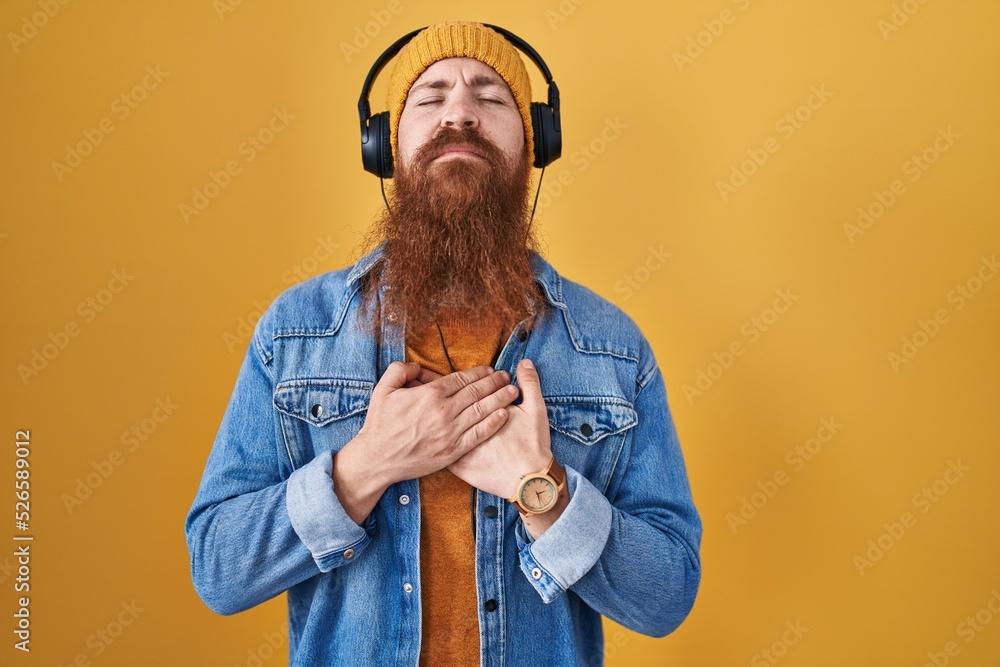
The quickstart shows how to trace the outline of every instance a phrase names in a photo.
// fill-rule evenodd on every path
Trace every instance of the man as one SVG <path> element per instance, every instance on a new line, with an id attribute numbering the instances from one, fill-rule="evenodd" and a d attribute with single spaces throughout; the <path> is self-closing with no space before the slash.
<path id="1" fill-rule="evenodd" d="M 602 665 L 601 614 L 642 633 L 660 637 L 675 629 L 691 610 L 700 580 L 700 519 L 694 507 L 659 368 L 650 347 L 632 320 L 611 303 L 560 275 L 536 252 L 528 205 L 532 144 L 529 78 L 518 54 L 503 37 L 481 24 L 448 22 L 421 31 L 400 53 L 388 87 L 395 184 L 390 207 L 371 229 L 363 257 L 350 267 L 309 280 L 283 293 L 261 318 L 254 333 L 186 525 L 194 585 L 205 603 L 221 614 L 235 614 L 287 590 L 292 665 Z"/>

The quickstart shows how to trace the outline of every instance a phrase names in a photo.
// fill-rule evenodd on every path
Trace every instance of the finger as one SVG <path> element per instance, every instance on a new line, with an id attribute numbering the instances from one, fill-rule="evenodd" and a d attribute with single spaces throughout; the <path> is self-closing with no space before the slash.
<path id="1" fill-rule="evenodd" d="M 488 413 L 485 418 L 480 420 L 467 429 L 458 439 L 453 462 L 484 442 L 502 428 L 507 421 L 509 415 L 506 409 L 501 408 Z"/>
<path id="2" fill-rule="evenodd" d="M 491 372 L 489 366 L 478 366 L 473 369 L 452 373 L 438 381 L 437 385 L 445 393 L 440 400 L 446 405 L 445 410 L 450 420 L 456 420 L 455 426 L 460 433 L 485 417 L 489 411 L 507 404 L 510 400 L 479 403 L 509 383 L 510 377 L 506 371 Z M 481 376 L 476 380 L 462 386 L 453 394 L 448 393 L 458 375 L 464 375 L 458 382 L 466 381 L 471 377 Z"/>
<path id="3" fill-rule="evenodd" d="M 421 367 L 415 363 L 406 363 L 397 361 L 391 363 L 387 368 L 373 390 L 373 394 L 377 394 L 389 392 L 393 390 L 405 387 L 410 382 L 417 378 Z"/>
<path id="4" fill-rule="evenodd" d="M 539 376 L 537 370 L 530 359 L 524 358 L 519 363 L 516 370 L 516 379 L 521 390 L 522 404 L 525 410 L 537 411 L 540 409 L 543 413 L 545 410 L 545 405 L 542 396 Z"/>
<path id="5" fill-rule="evenodd" d="M 406 383 L 405 387 L 410 388 L 419 387 L 434 381 L 445 376 L 430 369 L 421 366 L 418 376 L 414 379 Z"/>
<path id="6" fill-rule="evenodd" d="M 421 367 L 419 375 L 417 376 L 416 381 L 421 384 L 426 384 L 441 378 L 445 376 L 443 375 L 432 370 L 432 369 Z"/>
<path id="7" fill-rule="evenodd" d="M 493 391 L 462 410 L 456 417 L 457 428 L 461 431 L 465 431 L 473 427 L 478 423 L 489 418 L 494 413 L 507 407 L 518 395 L 518 389 L 512 385 L 505 383 Z"/>
<path id="8" fill-rule="evenodd" d="M 510 383 L 510 375 L 506 371 L 500 370 L 489 374 L 462 388 L 450 397 L 456 409 L 459 412 L 489 396 Z"/>
<path id="9" fill-rule="evenodd" d="M 461 371 L 457 371 L 446 376 L 442 379 L 441 384 L 445 396 L 451 396 L 461 391 L 466 387 L 475 383 L 494 374 L 491 370 L 489 366 L 481 365 Z"/>

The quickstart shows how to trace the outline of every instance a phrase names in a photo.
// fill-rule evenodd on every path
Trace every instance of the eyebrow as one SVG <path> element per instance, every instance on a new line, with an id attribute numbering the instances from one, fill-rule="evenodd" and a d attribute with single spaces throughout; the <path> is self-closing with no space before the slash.
<path id="1" fill-rule="evenodd" d="M 482 88 L 494 86 L 499 86 L 503 83 L 498 78 L 485 74 L 478 74 L 473 76 L 470 85 L 473 88 Z M 411 88 L 411 93 L 422 88 L 427 88 L 435 90 L 447 89 L 451 87 L 449 81 L 442 79 L 435 79 L 415 85 Z"/>

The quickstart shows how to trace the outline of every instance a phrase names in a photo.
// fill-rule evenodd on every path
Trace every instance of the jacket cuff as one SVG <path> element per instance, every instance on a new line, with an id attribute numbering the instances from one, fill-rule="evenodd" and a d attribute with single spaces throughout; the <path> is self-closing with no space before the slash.
<path id="1" fill-rule="evenodd" d="M 602 554 L 611 531 L 612 506 L 605 496 L 588 480 L 574 469 L 565 466 L 570 500 L 562 514 L 539 538 L 533 539 L 519 519 L 515 530 L 522 571 L 545 603 L 550 603 L 574 584 L 592 568 Z"/>
<path id="2" fill-rule="evenodd" d="M 355 523 L 347 514 L 335 493 L 332 475 L 333 463 L 333 453 L 328 451 L 319 455 L 307 464 L 294 471 L 287 480 L 286 493 L 286 507 L 292 527 L 312 555 L 320 570 L 324 572 L 356 560 L 364 548 L 370 543 L 375 527 L 375 512 L 370 513 L 363 527 Z"/>

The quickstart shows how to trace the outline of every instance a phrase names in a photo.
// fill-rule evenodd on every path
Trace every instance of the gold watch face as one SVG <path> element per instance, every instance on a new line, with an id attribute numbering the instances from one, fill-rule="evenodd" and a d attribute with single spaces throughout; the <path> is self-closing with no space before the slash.
<path id="1" fill-rule="evenodd" d="M 554 506 L 556 499 L 556 488 L 550 480 L 542 477 L 538 477 L 527 480 L 521 488 L 519 499 L 524 508 L 531 512 L 543 512 Z"/>

